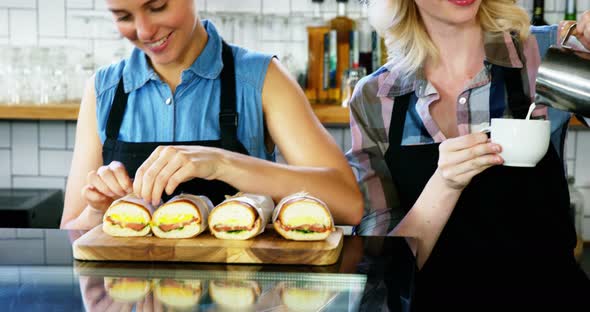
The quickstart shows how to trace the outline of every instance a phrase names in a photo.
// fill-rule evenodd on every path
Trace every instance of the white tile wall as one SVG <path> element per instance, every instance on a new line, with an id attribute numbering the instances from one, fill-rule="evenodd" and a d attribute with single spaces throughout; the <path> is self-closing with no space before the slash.
<path id="1" fill-rule="evenodd" d="M 47 148 L 64 149 L 66 146 L 66 136 L 64 135 L 66 132 L 66 121 L 44 121 L 40 123 L 40 148 Z"/>
<path id="2" fill-rule="evenodd" d="M 51 250 L 51 252 L 46 252 L 46 263 L 54 265 L 65 264 L 70 264 L 73 256 L 72 252 L 72 248 L 70 244 L 64 242 L 63 233 L 57 232 L 58 231 L 45 230 L 45 250 L 47 251 Z"/>
<path id="3" fill-rule="evenodd" d="M 3 0 L 1 1 L 0 2 L 0 7 L 13 8 L 35 8 L 36 6 L 36 0 Z"/>
<path id="4" fill-rule="evenodd" d="M 67 0 L 66 3 L 67 8 L 84 9 L 92 9 L 93 7 L 93 1 L 91 0 Z"/>
<path id="5" fill-rule="evenodd" d="M 43 240 L 35 239 L 18 239 L 14 240 L 0 240 L 0 250 L 7 251 L 12 250 L 17 252 L 4 252 L 0 253 L 0 259 L 2 263 L 11 264 L 20 264 L 24 263 L 33 264 L 44 264 L 44 244 Z"/>
<path id="6" fill-rule="evenodd" d="M 260 13 L 262 8 L 261 5 L 261 0 L 242 0 L 238 1 L 232 0 L 206 0 L 206 7 L 208 11 L 220 12 L 224 12 L 228 11 L 228 8 L 232 8 L 229 11 L 241 13 Z"/>
<path id="7" fill-rule="evenodd" d="M 11 163 L 10 150 L 8 149 L 0 149 L 0 188 L 10 188 L 11 186 L 11 180 L 12 176 L 11 169 Z"/>
<path id="8" fill-rule="evenodd" d="M 11 9 L 9 12 L 9 31 L 10 29 L 9 37 L 11 44 L 21 46 L 36 45 L 38 37 L 37 32 L 38 27 L 37 24 L 37 10 L 31 10 Z"/>
<path id="9" fill-rule="evenodd" d="M 46 36 L 65 37 L 65 0 L 44 0 L 38 2 L 39 24 L 39 36 Z"/>
<path id="10" fill-rule="evenodd" d="M 37 122 L 12 122 L 12 156 L 12 173 L 16 175 L 38 175 L 39 173 L 38 159 L 39 149 L 39 144 L 38 140 L 39 136 L 39 126 Z"/>
<path id="11" fill-rule="evenodd" d="M 262 0 L 262 10 L 263 14 L 289 14 L 291 9 L 290 6 L 290 0 Z"/>
<path id="12" fill-rule="evenodd" d="M 8 20 L 9 22 L 8 15 L 8 10 L 6 9 L 0 9 L 0 37 L 3 37 L 8 36 L 9 32 L 9 27 Z"/>
<path id="13" fill-rule="evenodd" d="M 5 239 L 12 239 L 16 238 L 16 229 L 12 229 L 0 228 L 0 240 Z M 1 272 L 0 275 L 2 275 Z"/>
<path id="14" fill-rule="evenodd" d="M 61 189 L 65 189 L 66 177 L 56 177 L 34 176 L 13 176 L 12 183 L 12 187 L 14 188 L 29 189 L 42 188 Z"/>
<path id="15" fill-rule="evenodd" d="M 36 229 L 18 229 L 16 230 L 17 238 L 44 238 L 44 231 L 40 231 Z"/>
<path id="16" fill-rule="evenodd" d="M 10 126 L 9 122 L 5 121 L 0 121 L 0 148 L 5 148 L 10 147 Z"/>
<path id="17" fill-rule="evenodd" d="M 72 158 L 72 151 L 66 150 L 41 150 L 39 159 L 40 173 L 43 176 L 67 176 L 69 171 Z"/>

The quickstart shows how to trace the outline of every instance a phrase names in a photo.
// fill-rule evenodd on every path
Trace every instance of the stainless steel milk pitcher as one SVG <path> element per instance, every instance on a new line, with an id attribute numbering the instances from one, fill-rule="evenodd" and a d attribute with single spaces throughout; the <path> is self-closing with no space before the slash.
<path id="1" fill-rule="evenodd" d="M 576 26 L 576 23 L 570 26 L 566 35 L 562 41 L 561 47 L 555 46 L 551 46 L 541 64 L 536 80 L 536 92 L 535 103 L 550 106 L 554 108 L 579 114 L 590 118 L 590 53 L 577 51 L 566 45 Z"/>

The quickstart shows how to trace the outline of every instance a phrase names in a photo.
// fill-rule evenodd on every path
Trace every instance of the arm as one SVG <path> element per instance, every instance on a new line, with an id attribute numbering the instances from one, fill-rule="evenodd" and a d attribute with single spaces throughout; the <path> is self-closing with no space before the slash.
<path id="1" fill-rule="evenodd" d="M 392 234 L 397 235 L 417 238 L 417 260 L 419 268 L 423 266 L 430 254 L 449 218 L 463 190 L 470 182 L 473 177 L 491 166 L 500 164 L 504 162 L 498 154 L 502 151 L 500 146 L 489 142 L 486 134 L 480 133 L 475 133 L 460 137 L 446 140 L 439 147 L 439 155 L 438 168 L 427 183 L 421 194 L 406 216 L 394 230 Z"/>
<path id="2" fill-rule="evenodd" d="M 273 163 L 254 158 L 233 154 L 226 158 L 220 179 L 233 184 L 236 188 L 248 192 L 263 192 L 277 199 L 304 190 L 309 192 L 325 201 L 330 208 L 336 223 L 355 225 L 359 223 L 363 213 L 360 193 L 357 187 L 351 170 L 344 156 L 329 134 L 315 116 L 303 92 L 280 64 L 274 58 L 269 66 L 264 83 L 262 96 L 264 116 L 270 135 L 285 159 L 288 165 Z"/>
<path id="3" fill-rule="evenodd" d="M 101 223 L 104 212 L 112 202 L 115 199 L 123 196 L 131 191 L 131 181 L 121 163 L 114 162 L 107 166 L 101 166 L 103 162 L 102 155 L 102 145 L 97 131 L 96 108 L 96 99 L 93 75 L 87 83 L 81 105 L 77 123 L 75 146 L 70 171 L 67 182 L 64 207 L 60 228 L 75 229 L 90 229 Z"/>
<path id="4" fill-rule="evenodd" d="M 102 213 L 89 209 L 85 209 L 89 203 L 82 196 L 81 191 L 86 184 L 87 173 L 98 168 L 102 164 L 101 143 L 97 132 L 96 109 L 96 98 L 94 89 L 94 76 L 88 80 L 81 103 L 76 128 L 76 137 L 72 161 L 66 187 L 64 209 L 60 227 L 70 229 L 88 229 L 102 221 Z"/>
<path id="5" fill-rule="evenodd" d="M 336 223 L 354 225 L 359 223 L 363 213 L 361 197 L 352 172 L 343 154 L 330 136 L 316 118 L 303 92 L 278 61 L 274 60 L 270 63 L 264 82 L 262 94 L 262 103 L 266 124 L 271 137 L 289 164 L 280 164 L 216 148 L 191 146 L 158 147 L 137 171 L 133 185 L 133 190 L 147 201 L 157 205 L 164 190 L 170 195 L 180 183 L 196 177 L 212 180 L 221 180 L 233 186 L 241 191 L 269 195 L 276 200 L 296 192 L 306 191 L 326 202 L 330 209 Z"/>

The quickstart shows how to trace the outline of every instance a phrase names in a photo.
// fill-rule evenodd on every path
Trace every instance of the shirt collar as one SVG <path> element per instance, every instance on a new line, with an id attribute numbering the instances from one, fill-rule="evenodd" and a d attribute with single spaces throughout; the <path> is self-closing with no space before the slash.
<path id="1" fill-rule="evenodd" d="M 427 95 L 433 91 L 428 89 L 428 83 L 423 74 L 423 69 L 420 68 L 415 72 L 405 76 L 401 75 L 401 69 L 395 69 L 391 62 L 385 65 L 388 71 L 379 78 L 381 82 L 378 91 L 377 96 L 391 98 L 412 92 L 417 92 L 417 96 Z M 519 56 L 518 40 L 513 38 L 513 35 L 507 32 L 484 32 L 485 63 L 512 68 L 524 68 L 523 63 Z"/>
<path id="2" fill-rule="evenodd" d="M 202 24 L 205 28 L 208 35 L 208 39 L 205 47 L 201 53 L 189 68 L 183 71 L 183 78 L 185 72 L 189 71 L 200 77 L 207 79 L 216 79 L 220 74 L 223 67 L 222 56 L 222 39 L 219 35 L 213 23 L 207 20 L 202 20 Z M 160 80 L 157 74 L 149 63 L 144 52 L 135 47 L 127 60 L 123 70 L 123 78 L 125 86 L 125 92 L 128 93 L 140 88 L 144 85 L 151 79 Z"/>

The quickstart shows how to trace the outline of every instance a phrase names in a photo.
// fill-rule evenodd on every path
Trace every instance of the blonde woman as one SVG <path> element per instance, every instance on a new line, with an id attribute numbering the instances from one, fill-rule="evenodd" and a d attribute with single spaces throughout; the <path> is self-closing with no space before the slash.
<path id="1" fill-rule="evenodd" d="M 379 13 L 372 21 L 385 37 L 390 62 L 359 83 L 350 104 L 351 112 L 352 148 L 348 155 L 365 198 L 365 215 L 356 230 L 360 235 L 383 235 L 392 230 L 391 234 L 416 237 L 419 272 L 416 287 L 416 303 L 419 308 L 427 306 L 469 306 L 475 311 L 498 305 L 505 309 L 514 304 L 539 305 L 580 301 L 590 293 L 590 282 L 573 258 L 575 231 L 568 213 L 568 192 L 563 163 L 558 152 L 570 114 L 542 108 L 535 111 L 534 118 L 551 118 L 554 130 L 554 141 L 543 160 L 534 168 L 502 167 L 501 146 L 491 143 L 486 135 L 479 132 L 494 117 L 523 118 L 534 96 L 535 75 L 541 60 L 539 51 L 557 42 L 557 25 L 530 29 L 528 14 L 512 0 L 373 0 L 373 11 Z M 588 46 L 590 12 L 585 12 L 578 24 L 580 41 Z"/>

